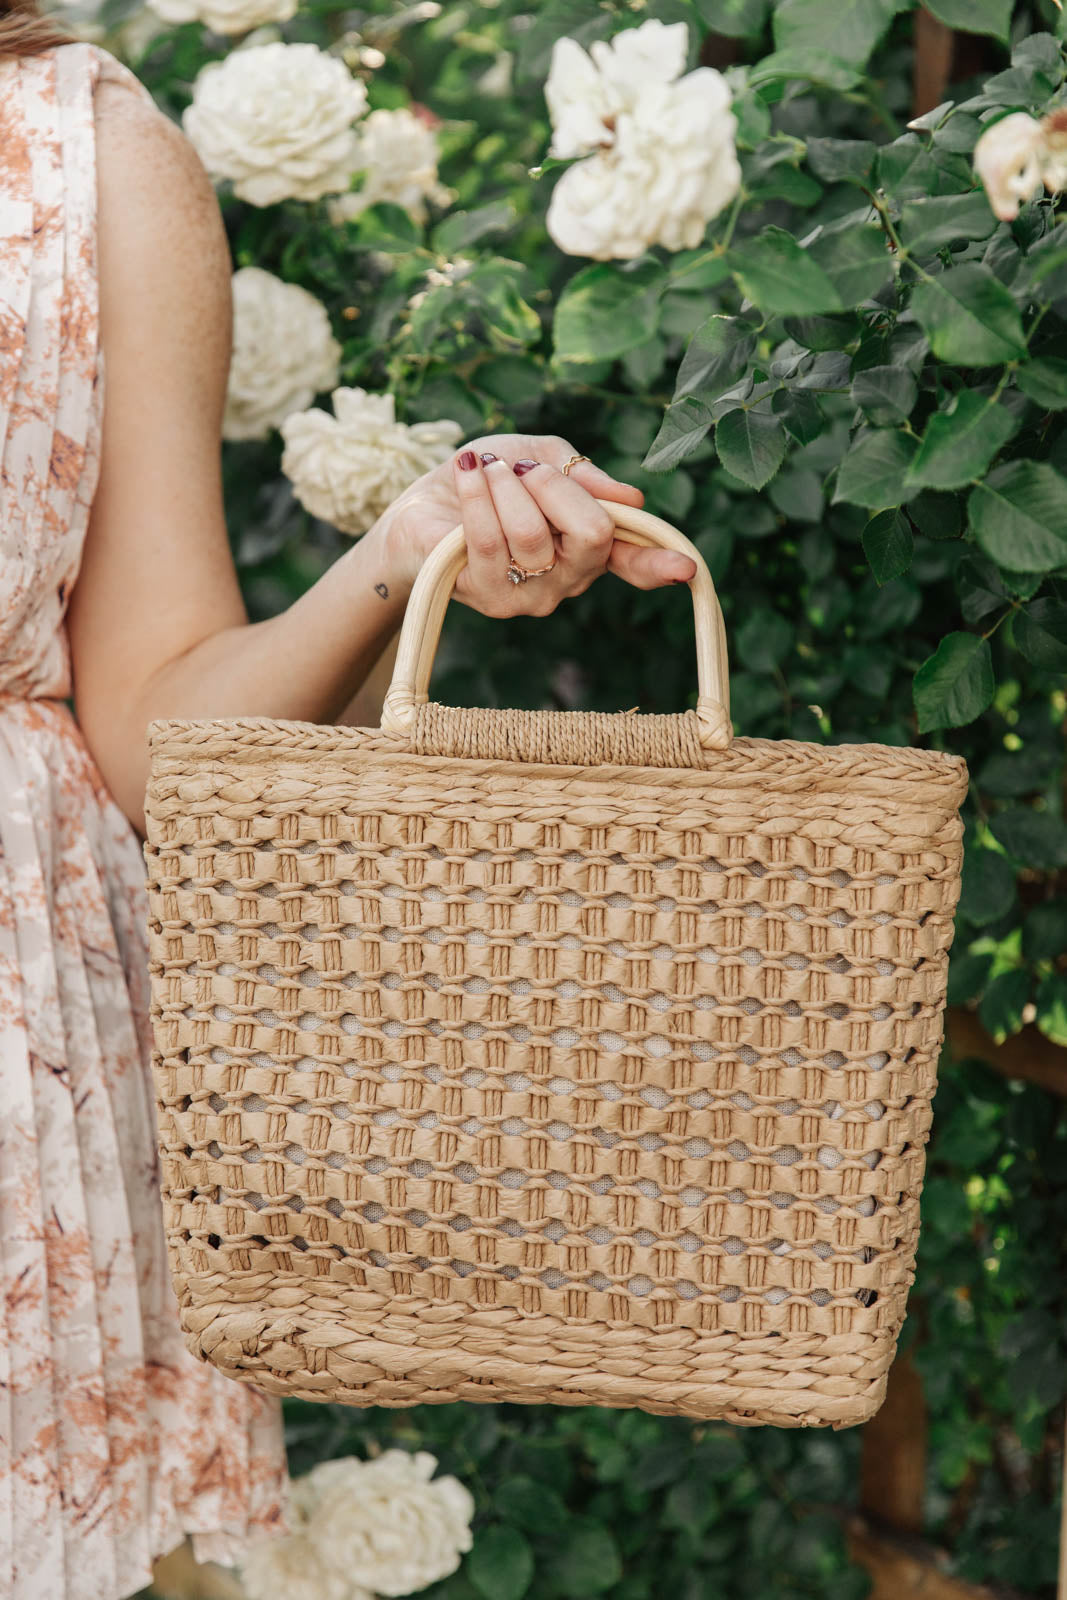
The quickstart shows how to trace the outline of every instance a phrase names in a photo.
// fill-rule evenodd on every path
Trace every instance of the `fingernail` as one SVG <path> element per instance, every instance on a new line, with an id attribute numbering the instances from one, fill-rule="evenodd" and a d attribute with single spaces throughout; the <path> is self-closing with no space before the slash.
<path id="1" fill-rule="evenodd" d="M 475 468 L 477 464 L 477 457 L 473 451 L 467 450 L 458 455 L 458 465 L 461 470 L 471 470 Z"/>
<path id="2" fill-rule="evenodd" d="M 499 458 L 492 452 L 486 452 L 481 454 L 481 460 L 483 465 L 487 466 L 494 462 Z"/>
<path id="3" fill-rule="evenodd" d="M 535 468 L 539 463 L 534 460 L 524 459 L 515 463 L 513 470 L 516 476 L 521 476 Z"/>

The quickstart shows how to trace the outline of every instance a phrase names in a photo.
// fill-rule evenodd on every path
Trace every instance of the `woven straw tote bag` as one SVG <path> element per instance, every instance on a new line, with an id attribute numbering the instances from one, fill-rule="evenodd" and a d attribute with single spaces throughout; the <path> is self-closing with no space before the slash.
<path id="1" fill-rule="evenodd" d="M 448 597 L 466 556 L 460 529 L 436 547 L 414 587 L 381 731 L 254 720 L 155 723 L 147 807 L 153 1007 L 166 1227 L 183 1328 L 191 1349 L 229 1374 L 280 1395 L 386 1406 L 462 1399 L 594 1404 L 775 1425 L 856 1424 L 879 1407 L 911 1283 L 961 850 L 962 762 L 922 750 L 731 739 L 723 623 L 708 570 L 685 537 L 649 514 L 609 505 L 622 538 L 683 550 L 695 560 L 698 708 L 680 716 L 457 710 L 426 703 L 426 687 Z"/>

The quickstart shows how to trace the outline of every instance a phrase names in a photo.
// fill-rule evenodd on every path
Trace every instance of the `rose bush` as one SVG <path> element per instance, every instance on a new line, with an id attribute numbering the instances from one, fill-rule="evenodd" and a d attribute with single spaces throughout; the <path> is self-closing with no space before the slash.
<path id="1" fill-rule="evenodd" d="M 397 439 L 397 477 L 375 487 L 359 426 L 314 410 L 279 432 L 226 445 L 226 482 L 234 544 L 253 614 L 274 610 L 310 583 L 402 475 L 419 469 L 392 431 L 450 420 L 468 436 L 512 427 L 558 433 L 646 491 L 649 506 L 698 540 L 722 594 L 732 652 L 734 719 L 745 734 L 836 741 L 928 742 L 966 755 L 973 778 L 950 1002 L 978 1014 L 987 1035 L 1067 1044 L 1067 861 L 1062 738 L 1067 702 L 1067 227 L 1062 215 L 1065 19 L 1054 0 L 929 0 L 927 15 L 968 31 L 956 53 L 966 77 L 914 117 L 915 7 L 906 0 L 846 0 L 828 19 L 824 0 L 661 0 L 653 10 L 625 0 L 318 6 L 236 48 L 198 22 L 146 31 L 128 0 L 107 0 L 93 25 L 118 42 L 171 116 L 187 111 L 219 186 L 237 268 L 257 267 L 315 296 L 341 348 L 340 392 L 363 390 L 383 440 Z M 428 1448 L 476 1494 L 474 1546 L 461 1568 L 428 1591 L 444 1600 L 739 1594 L 859 1600 L 867 1582 L 846 1556 L 837 1510 L 854 1502 L 859 1437 L 740 1432 L 639 1416 L 455 1407 L 371 1415 L 292 1406 L 293 1464 L 379 1447 Z M 1059 1100 L 970 1063 L 945 1065 L 926 1190 L 919 1280 L 907 1328 L 930 1398 L 927 1522 L 962 1574 L 1049 1598 L 1054 1591 L 1062 1406 L 1067 1381 L 1065 1129 Z M 436 692 L 453 702 L 675 710 L 694 693 L 691 625 L 680 593 L 639 595 L 607 581 L 545 621 L 501 625 L 454 607 L 439 662 Z M 416 119 L 433 141 L 377 143 L 361 131 L 384 112 Z M 232 395 L 274 392 L 236 367 Z M 296 60 L 290 97 L 273 62 Z M 1016 166 L 1005 148 L 1027 119 Z"/>

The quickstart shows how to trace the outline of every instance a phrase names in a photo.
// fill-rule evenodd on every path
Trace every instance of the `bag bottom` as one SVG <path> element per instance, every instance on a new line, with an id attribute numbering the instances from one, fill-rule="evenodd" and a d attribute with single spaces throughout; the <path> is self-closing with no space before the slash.
<path id="1" fill-rule="evenodd" d="M 418 1311 L 397 1308 L 360 1319 L 350 1308 L 241 1305 L 186 1302 L 181 1321 L 190 1350 L 229 1376 L 278 1396 L 359 1406 L 399 1407 L 460 1401 L 609 1407 L 752 1426 L 845 1428 L 867 1422 L 881 1406 L 899 1329 L 863 1336 L 705 1334 L 671 1328 L 658 1331 L 600 1324 L 567 1324 L 555 1318 L 422 1302 Z"/>

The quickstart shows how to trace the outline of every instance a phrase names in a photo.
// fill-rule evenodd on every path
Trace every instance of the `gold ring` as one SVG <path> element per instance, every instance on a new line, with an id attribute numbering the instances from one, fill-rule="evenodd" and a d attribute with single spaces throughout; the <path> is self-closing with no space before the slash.
<path id="1" fill-rule="evenodd" d="M 572 468 L 580 462 L 587 462 L 591 459 L 588 456 L 580 454 L 575 454 L 562 466 L 561 471 L 562 475 L 568 476 Z"/>
<path id="2" fill-rule="evenodd" d="M 529 579 L 548 574 L 556 567 L 558 558 L 554 556 L 550 564 L 540 569 L 526 569 L 512 557 L 507 570 L 507 580 L 516 585 L 523 584 Z"/>

